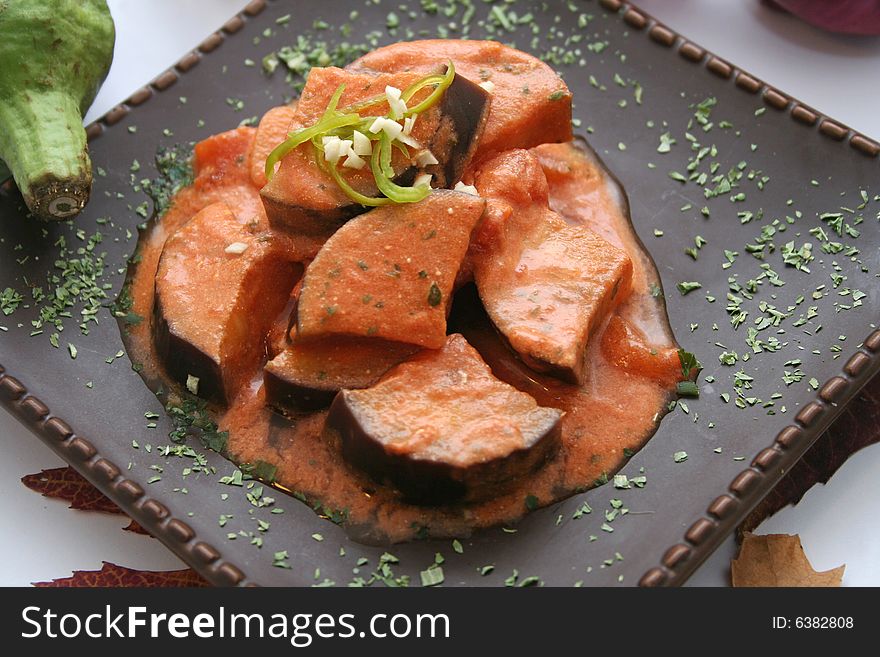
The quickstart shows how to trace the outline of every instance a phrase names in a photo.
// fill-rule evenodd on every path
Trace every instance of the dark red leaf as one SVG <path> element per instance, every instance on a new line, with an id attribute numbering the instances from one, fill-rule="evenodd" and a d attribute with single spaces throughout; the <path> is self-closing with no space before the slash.
<path id="1" fill-rule="evenodd" d="M 880 34 L 880 0 L 836 0 L 832 3 L 827 0 L 764 0 L 764 3 L 777 9 L 788 11 L 814 26 L 830 31 L 849 34 L 870 35 Z"/>
<path id="2" fill-rule="evenodd" d="M 70 466 L 45 470 L 38 474 L 32 474 L 22 477 L 21 481 L 29 488 L 47 497 L 60 499 L 70 502 L 70 508 L 81 510 L 96 511 L 112 513 L 124 513 L 115 504 Z"/>
<path id="3" fill-rule="evenodd" d="M 880 441 L 880 376 L 876 376 L 863 389 L 858 396 L 847 405 L 841 415 L 748 517 L 740 527 L 740 531 L 752 531 L 765 519 L 790 504 L 796 504 L 811 487 L 818 483 L 826 483 L 851 455 L 864 447 Z"/>
<path id="4" fill-rule="evenodd" d="M 81 510 L 106 512 L 117 514 L 125 514 L 120 508 L 83 477 L 75 470 L 69 466 L 60 468 L 45 470 L 38 474 L 25 475 L 21 480 L 27 487 L 48 497 L 60 499 L 70 502 L 70 508 Z M 149 536 L 150 534 L 132 519 L 123 529 L 135 533 Z"/>
<path id="5" fill-rule="evenodd" d="M 107 562 L 103 562 L 102 570 L 98 571 L 75 571 L 71 577 L 55 579 L 51 581 L 34 583 L 34 587 L 210 587 L 209 583 L 192 569 L 188 569 L 169 571 L 143 571 L 126 568 Z"/>
<path id="6" fill-rule="evenodd" d="M 98 587 L 121 586 L 157 587 L 200 587 L 209 586 L 208 582 L 191 569 L 171 571 L 139 571 L 104 562 L 101 571 L 75 571 L 72 576 L 33 584 L 38 587 Z M 44 470 L 38 474 L 27 475 L 21 479 L 27 487 L 48 497 L 66 500 L 73 509 L 123 514 L 122 510 L 71 467 Z M 131 520 L 124 530 L 149 535 L 136 521 Z"/>

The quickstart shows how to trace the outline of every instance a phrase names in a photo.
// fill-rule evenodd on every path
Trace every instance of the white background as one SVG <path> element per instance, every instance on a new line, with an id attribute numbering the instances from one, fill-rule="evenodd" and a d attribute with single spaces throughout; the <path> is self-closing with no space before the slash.
<path id="1" fill-rule="evenodd" d="M 831 36 L 764 7 L 756 0 L 640 0 L 641 7 L 697 43 L 830 116 L 878 139 L 880 134 L 880 38 Z M 139 569 L 170 569 L 185 566 L 156 540 L 120 530 L 128 521 L 120 516 L 71 511 L 62 502 L 46 499 L 26 489 L 19 481 L 22 476 L 64 463 L 6 413 L 0 409 L 0 435 L 3 457 L 0 461 L 0 510 L 5 526 L 18 528 L 0 541 L 0 585 L 20 585 L 69 575 L 74 569 L 99 569 L 103 560 Z M 821 570 L 847 563 L 844 585 L 880 585 L 880 495 L 875 478 L 880 469 L 880 445 L 874 445 L 849 461 L 826 486 L 816 486 L 797 507 L 787 508 L 763 524 L 758 533 L 799 533 L 813 566 Z M 109 76 L 85 121 L 91 122 L 164 70 L 245 5 L 246 0 L 108 0 L 116 23 L 117 39 L 114 60 Z M 722 585 L 727 583 L 729 558 L 736 552 L 731 538 L 691 579 L 692 585 Z"/>

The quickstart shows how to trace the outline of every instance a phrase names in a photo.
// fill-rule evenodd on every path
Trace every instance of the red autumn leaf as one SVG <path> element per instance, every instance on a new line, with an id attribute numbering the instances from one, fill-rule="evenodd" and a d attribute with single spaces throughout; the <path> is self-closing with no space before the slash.
<path id="1" fill-rule="evenodd" d="M 880 441 L 880 376 L 875 376 L 847 406 L 832 426 L 824 433 L 802 458 L 745 520 L 740 527 L 740 531 L 752 531 L 765 519 L 790 504 L 796 504 L 811 487 L 818 483 L 826 483 L 851 455 L 865 447 Z"/>
<path id="2" fill-rule="evenodd" d="M 96 511 L 121 514 L 121 509 L 70 466 L 45 470 L 40 473 L 27 475 L 20 479 L 27 487 L 47 497 L 60 499 L 70 502 L 70 508 L 81 510 Z"/>
<path id="3" fill-rule="evenodd" d="M 100 571 L 75 571 L 71 577 L 55 579 L 47 582 L 37 582 L 32 585 L 36 587 L 58 587 L 62 588 L 77 587 L 210 587 L 209 583 L 192 569 L 186 569 L 170 571 L 145 571 L 130 569 L 104 561 Z"/>
<path id="4" fill-rule="evenodd" d="M 66 467 L 44 470 L 38 474 L 25 475 L 21 480 L 27 487 L 48 497 L 60 499 L 70 502 L 70 508 L 89 511 L 97 511 L 118 514 L 125 514 L 120 508 L 71 467 Z M 149 536 L 148 532 L 139 525 L 134 519 L 122 529 L 135 533 Z"/>
<path id="5" fill-rule="evenodd" d="M 140 571 L 104 562 L 101 571 L 75 571 L 73 576 L 33 584 L 39 587 L 202 587 L 211 585 L 192 569 L 169 571 Z M 73 509 L 121 514 L 125 513 L 72 467 L 61 467 L 22 477 L 22 481 L 27 487 L 48 497 L 67 500 Z M 149 535 L 136 521 L 132 520 L 123 530 Z"/>

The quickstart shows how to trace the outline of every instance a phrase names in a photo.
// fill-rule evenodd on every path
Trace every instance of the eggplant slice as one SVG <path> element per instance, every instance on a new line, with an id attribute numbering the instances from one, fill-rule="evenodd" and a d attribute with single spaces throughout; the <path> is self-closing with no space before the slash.
<path id="1" fill-rule="evenodd" d="M 442 347 L 446 338 L 446 319 L 455 280 L 467 250 L 473 229 L 483 214 L 486 201 L 470 194 L 446 190 L 436 190 L 419 203 L 383 206 L 356 218 L 337 231 L 324 245 L 306 271 L 297 309 L 297 337 L 303 340 L 314 340 L 332 336 L 369 337 L 434 349 Z"/>
<path id="2" fill-rule="evenodd" d="M 170 377 L 200 396 L 225 404 L 229 403 L 237 390 L 254 375 L 265 352 L 265 336 L 286 303 L 302 267 L 289 261 L 285 252 L 274 245 L 271 234 L 265 230 L 265 223 L 240 221 L 226 203 L 211 204 L 197 214 L 166 241 L 156 275 L 154 315 L 155 342 L 158 356 Z"/>
<path id="3" fill-rule="evenodd" d="M 584 357 L 589 337 L 631 291 L 632 262 L 625 251 L 612 245 L 585 227 L 571 225 L 549 208 L 547 180 L 536 157 L 528 151 L 516 150 L 497 156 L 481 167 L 476 177 L 476 187 L 487 200 L 488 209 L 471 255 L 475 280 L 480 296 L 493 323 L 528 365 L 537 371 L 549 373 L 571 383 L 582 384 L 584 376 Z"/>
<path id="4" fill-rule="evenodd" d="M 572 138 L 571 110 L 572 94 L 562 79 L 550 66 L 533 56 L 491 40 L 456 40 L 439 39 L 396 43 L 371 51 L 348 66 L 351 71 L 392 73 L 413 72 L 424 74 L 434 72 L 438 62 L 453 61 L 458 77 L 464 77 L 490 91 L 491 101 L 487 122 L 475 159 L 479 161 L 492 154 L 515 148 L 528 148 L 549 142 L 569 142 Z"/>
<path id="5" fill-rule="evenodd" d="M 440 103 L 419 115 L 410 134 L 423 148 L 411 148 L 408 157 L 395 148 L 392 160 L 396 185 L 411 186 L 418 174 L 425 173 L 433 175 L 432 185 L 437 188 L 451 187 L 459 181 L 477 146 L 489 112 L 489 93 L 464 77 L 456 75 Z M 260 192 L 272 227 L 302 234 L 329 235 L 348 220 L 368 209 L 349 198 L 320 165 L 314 148 L 306 143 L 287 154 L 271 179 Z M 290 124 L 291 130 L 307 127 L 317 122 L 325 111 L 330 98 L 340 85 L 346 85 L 339 103 L 340 109 L 383 94 L 387 85 L 403 89 L 424 76 L 414 73 L 390 74 L 356 73 L 332 67 L 312 69 Z M 371 198 L 378 195 L 375 179 L 368 165 L 361 169 L 344 169 L 346 180 L 358 192 Z M 416 158 L 422 149 L 429 150 L 438 163 L 419 167 Z M 380 105 L 362 110 L 364 116 L 387 111 Z"/>
<path id="6" fill-rule="evenodd" d="M 450 335 L 442 349 L 422 351 L 388 372 L 375 386 L 364 390 L 342 390 L 332 403 L 326 425 L 340 434 L 343 458 L 379 481 L 391 481 L 409 502 L 435 504 L 478 501 L 504 492 L 522 476 L 539 468 L 559 447 L 563 411 L 538 406 L 534 398 L 495 378 L 488 366 L 460 334 Z"/>
<path id="7" fill-rule="evenodd" d="M 342 389 L 360 389 L 372 386 L 390 369 L 417 351 L 418 347 L 368 338 L 364 339 L 349 339 L 343 338 L 294 343 L 265 365 L 264 372 L 264 384 L 267 404 L 283 411 L 311 411 L 329 406 L 338 391 Z"/>

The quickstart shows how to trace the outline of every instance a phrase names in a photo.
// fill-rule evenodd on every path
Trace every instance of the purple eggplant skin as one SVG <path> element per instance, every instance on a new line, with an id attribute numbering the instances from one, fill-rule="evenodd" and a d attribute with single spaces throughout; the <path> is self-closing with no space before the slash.
<path id="1" fill-rule="evenodd" d="M 218 361 L 198 348 L 184 337 L 177 334 L 173 331 L 162 309 L 158 295 L 154 306 L 153 325 L 153 338 L 159 362 L 163 364 L 169 377 L 182 385 L 186 385 L 189 375 L 199 378 L 198 395 L 202 398 L 225 405 L 231 400 L 223 383 L 222 371 Z"/>
<path id="2" fill-rule="evenodd" d="M 246 384 L 262 364 L 266 349 L 267 336 L 289 299 L 291 290 L 303 271 L 282 244 L 274 243 L 270 234 L 254 231 L 234 214 L 229 206 L 222 202 L 209 205 L 197 213 L 165 241 L 155 274 L 151 329 L 158 361 L 172 380 L 186 386 L 190 376 L 199 380 L 197 388 L 190 385 L 192 394 L 223 404 L 229 404 L 240 387 Z M 237 255 L 226 251 L 227 246 L 242 240 L 247 248 Z"/>
<path id="3" fill-rule="evenodd" d="M 283 412 L 310 412 L 320 410 L 328 407 L 338 392 L 338 388 L 332 386 L 322 387 L 316 382 L 308 385 L 285 376 L 280 369 L 273 368 L 268 365 L 264 369 L 263 378 L 266 402 L 269 406 Z"/>
<path id="4" fill-rule="evenodd" d="M 416 352 L 418 348 L 410 345 L 366 338 L 319 341 L 293 344 L 266 364 L 263 370 L 263 378 L 267 405 L 283 412 L 309 412 L 327 408 L 341 388 L 360 389 L 372 386 L 390 369 Z"/>
<path id="5" fill-rule="evenodd" d="M 359 416 L 357 404 L 353 402 L 349 391 L 341 390 L 330 407 L 326 426 L 340 435 L 343 459 L 365 472 L 379 483 L 389 482 L 397 488 L 407 503 L 430 506 L 478 502 L 504 494 L 522 477 L 537 470 L 557 452 L 561 439 L 561 414 L 543 430 L 531 444 L 502 458 L 476 464 L 463 468 L 439 461 L 413 459 L 404 455 L 388 453 Z"/>
<path id="6" fill-rule="evenodd" d="M 319 210 L 302 206 L 292 202 L 287 198 L 273 194 L 268 185 L 261 192 L 261 199 L 269 220 L 270 225 L 273 229 L 298 234 L 325 238 L 331 235 L 349 220 L 370 209 L 355 203 L 340 206 L 331 211 Z M 414 180 L 415 172 L 408 179 Z"/>
<path id="7" fill-rule="evenodd" d="M 395 184 L 406 187 L 411 186 L 422 171 L 434 175 L 433 186 L 437 188 L 451 188 L 459 181 L 475 153 L 489 114 L 490 96 L 486 90 L 460 75 L 456 75 L 440 102 L 441 122 L 432 142 L 426 146 L 435 156 L 439 163 L 420 169 L 414 166 L 409 166 L 398 173 L 393 180 Z M 272 227 L 276 229 L 304 235 L 329 236 L 350 219 L 371 209 L 351 201 L 328 211 L 301 205 L 273 185 L 271 181 L 261 190 L 261 197 Z"/>
<path id="8" fill-rule="evenodd" d="M 491 101 L 490 94 L 477 84 L 460 75 L 455 75 L 440 104 L 441 114 L 451 124 L 447 133 L 444 126 L 437 132 L 437 138 L 430 147 L 440 163 L 427 168 L 426 172 L 434 175 L 435 187 L 451 188 L 460 181 L 466 167 L 472 160 L 488 118 Z"/>
<path id="9" fill-rule="evenodd" d="M 261 199 L 272 228 L 297 234 L 326 238 L 331 235 L 349 220 L 372 209 L 352 201 L 342 204 L 331 210 L 318 209 L 298 204 L 287 195 L 278 193 L 270 181 L 261 191 Z M 416 167 L 410 166 L 399 173 L 392 181 L 401 186 L 412 186 L 419 172 Z M 326 184 L 334 184 L 331 180 Z"/>

